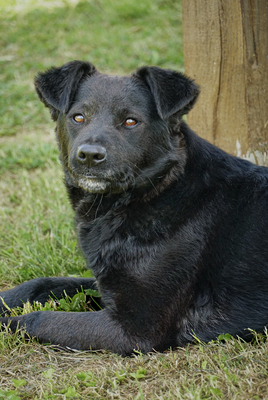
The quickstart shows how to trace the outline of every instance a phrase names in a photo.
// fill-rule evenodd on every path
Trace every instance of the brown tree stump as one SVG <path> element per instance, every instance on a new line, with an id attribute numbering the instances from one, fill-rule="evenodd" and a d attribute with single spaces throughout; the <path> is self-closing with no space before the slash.
<path id="1" fill-rule="evenodd" d="M 268 166 L 268 0 L 182 0 L 183 14 L 183 32 L 185 73 L 194 78 L 201 88 L 200 98 L 188 117 L 189 124 L 199 135 L 228 152 L 238 156 L 247 158 L 256 163 Z"/>

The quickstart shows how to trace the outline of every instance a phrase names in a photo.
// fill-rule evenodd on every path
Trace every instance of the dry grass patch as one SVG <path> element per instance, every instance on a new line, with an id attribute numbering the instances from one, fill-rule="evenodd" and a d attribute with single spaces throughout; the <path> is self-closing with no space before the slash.
<path id="1" fill-rule="evenodd" d="M 95 352 L 68 352 L 49 346 L 42 346 L 32 340 L 28 344 L 22 339 L 18 339 L 16 335 L 12 337 L 5 333 L 1 333 L 0 346 L 4 341 L 0 354 L 0 387 L 3 393 L 12 395 L 22 399 L 65 399 L 69 398 L 82 399 L 183 399 L 268 399 L 267 389 L 268 361 L 267 353 L 268 347 L 266 340 L 256 335 L 255 342 L 247 343 L 231 338 L 224 343 L 219 341 L 213 342 L 206 345 L 202 343 L 162 354 L 157 353 L 148 355 L 137 354 L 132 357 L 123 358 L 105 351 Z"/>

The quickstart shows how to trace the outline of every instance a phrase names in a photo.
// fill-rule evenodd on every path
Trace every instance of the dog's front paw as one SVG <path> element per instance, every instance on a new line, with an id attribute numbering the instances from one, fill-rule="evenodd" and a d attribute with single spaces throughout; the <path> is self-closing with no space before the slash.
<path id="1" fill-rule="evenodd" d="M 14 333 L 18 330 L 17 329 L 22 327 L 22 322 L 23 316 L 19 316 L 15 317 L 1 317 L 0 320 L 1 326 L 1 330 L 3 330 L 7 328 L 12 332 Z"/>
<path id="2" fill-rule="evenodd" d="M 1 326 L 1 330 L 3 330 L 7 328 L 13 333 L 17 332 L 17 330 L 22 329 L 26 331 L 31 337 L 36 336 L 35 329 L 36 331 L 36 324 L 39 318 L 39 313 L 41 312 L 34 312 L 32 313 L 31 313 L 19 316 L 9 317 L 1 317 L 0 320 Z"/>

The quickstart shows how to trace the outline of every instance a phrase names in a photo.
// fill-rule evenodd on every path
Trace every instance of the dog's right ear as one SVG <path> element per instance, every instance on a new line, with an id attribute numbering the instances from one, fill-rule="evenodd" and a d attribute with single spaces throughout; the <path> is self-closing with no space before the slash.
<path id="1" fill-rule="evenodd" d="M 90 63 L 79 61 L 72 61 L 58 68 L 52 68 L 44 73 L 39 73 L 35 79 L 35 87 L 40 99 L 50 110 L 51 116 L 54 121 L 56 121 L 60 112 L 67 112 L 74 98 L 82 79 L 96 72 L 95 67 Z"/>

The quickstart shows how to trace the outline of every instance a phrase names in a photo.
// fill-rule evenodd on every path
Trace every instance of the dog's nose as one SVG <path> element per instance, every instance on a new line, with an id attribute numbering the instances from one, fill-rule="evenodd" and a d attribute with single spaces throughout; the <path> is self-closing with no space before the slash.
<path id="1" fill-rule="evenodd" d="M 82 164 L 84 164 L 89 167 L 92 167 L 105 161 L 107 154 L 106 150 L 104 147 L 96 145 L 82 144 L 83 145 L 79 146 L 77 152 L 76 157 L 78 161 Z"/>

